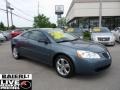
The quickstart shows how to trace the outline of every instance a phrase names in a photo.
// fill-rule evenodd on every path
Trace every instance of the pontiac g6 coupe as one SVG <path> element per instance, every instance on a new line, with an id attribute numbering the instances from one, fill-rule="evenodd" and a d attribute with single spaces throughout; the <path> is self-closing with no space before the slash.
<path id="1" fill-rule="evenodd" d="M 108 50 L 103 45 L 91 42 L 87 42 L 80 40 L 81 39 L 77 37 L 67 33 L 62 32 L 62 30 L 60 29 L 33 29 L 28 31 L 27 31 L 16 37 L 11 40 L 11 45 L 13 57 L 16 59 L 18 59 L 22 56 L 29 58 L 33 59 L 31 60 L 36 60 L 49 65 L 53 66 L 58 74 L 59 75 L 65 78 L 68 78 L 72 76 L 76 73 L 79 74 L 83 73 L 86 74 L 97 73 L 107 68 L 111 65 L 111 56 Z"/>

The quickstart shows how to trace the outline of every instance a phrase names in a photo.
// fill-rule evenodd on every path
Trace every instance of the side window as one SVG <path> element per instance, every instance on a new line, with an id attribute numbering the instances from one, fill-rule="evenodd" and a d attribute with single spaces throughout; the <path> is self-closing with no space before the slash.
<path id="1" fill-rule="evenodd" d="M 42 32 L 38 31 L 31 31 L 31 33 L 29 37 L 29 39 L 31 39 L 37 41 L 46 39 L 46 37 Z"/>
<path id="2" fill-rule="evenodd" d="M 30 32 L 27 32 L 22 35 L 24 38 L 29 38 Z"/>
<path id="3" fill-rule="evenodd" d="M 39 40 L 46 40 L 48 38 L 41 32 L 39 32 Z"/>

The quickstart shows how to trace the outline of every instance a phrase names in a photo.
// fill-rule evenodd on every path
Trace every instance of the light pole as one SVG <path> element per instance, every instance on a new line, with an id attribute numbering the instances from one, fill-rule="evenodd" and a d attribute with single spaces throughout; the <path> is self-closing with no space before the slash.
<path id="1" fill-rule="evenodd" d="M 57 15 L 57 19 L 58 27 L 61 27 L 61 20 L 60 22 L 61 16 L 64 12 L 64 5 L 55 5 L 55 14 Z"/>
<path id="2" fill-rule="evenodd" d="M 38 17 L 40 14 L 40 10 L 39 12 L 40 6 L 39 2 L 40 4 L 39 0 L 38 1 Z"/>
<path id="3" fill-rule="evenodd" d="M 12 10 L 13 12 L 14 8 L 9 7 L 11 15 L 11 23 L 13 27 L 13 15 Z"/>
<path id="4" fill-rule="evenodd" d="M 7 29 L 9 29 L 9 17 L 8 12 L 9 2 L 6 0 L 6 8 L 7 20 Z"/>
<path id="5" fill-rule="evenodd" d="M 99 0 L 99 28 L 103 27 L 102 26 L 102 0 Z"/>

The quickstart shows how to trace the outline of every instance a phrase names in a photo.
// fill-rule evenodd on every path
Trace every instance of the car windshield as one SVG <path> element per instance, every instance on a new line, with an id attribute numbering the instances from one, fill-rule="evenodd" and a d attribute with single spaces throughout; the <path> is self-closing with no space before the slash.
<path id="1" fill-rule="evenodd" d="M 95 28 L 91 31 L 94 33 L 107 33 L 111 31 L 107 28 Z"/>
<path id="2" fill-rule="evenodd" d="M 79 38 L 68 33 L 65 33 L 61 31 L 50 31 L 48 32 L 49 34 L 52 38 L 54 40 L 59 43 L 60 42 L 67 42 L 72 41 L 80 39 Z"/>
<path id="3" fill-rule="evenodd" d="M 70 33 L 78 33 L 82 32 L 81 28 L 68 28 L 64 30 L 65 32 Z"/>

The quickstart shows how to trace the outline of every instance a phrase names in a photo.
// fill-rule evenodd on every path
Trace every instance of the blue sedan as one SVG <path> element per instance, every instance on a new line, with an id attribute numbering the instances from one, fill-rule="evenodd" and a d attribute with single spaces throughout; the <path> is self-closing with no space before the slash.
<path id="1" fill-rule="evenodd" d="M 33 29 L 23 33 L 20 35 L 16 37 L 11 40 L 11 45 L 13 57 L 17 60 L 22 56 L 29 58 L 30 58 L 33 60 L 39 61 L 41 62 L 49 65 L 55 67 L 57 74 L 65 78 L 68 78 L 72 76 L 76 73 L 79 74 L 83 73 L 86 74 L 93 73 L 97 73 L 109 67 L 110 66 L 112 61 L 111 56 L 108 50 L 103 45 L 91 42 L 87 42 L 80 40 L 81 39 L 77 37 L 67 33 L 65 33 L 60 29 L 49 29 L 45 28 L 47 29 Z"/>

